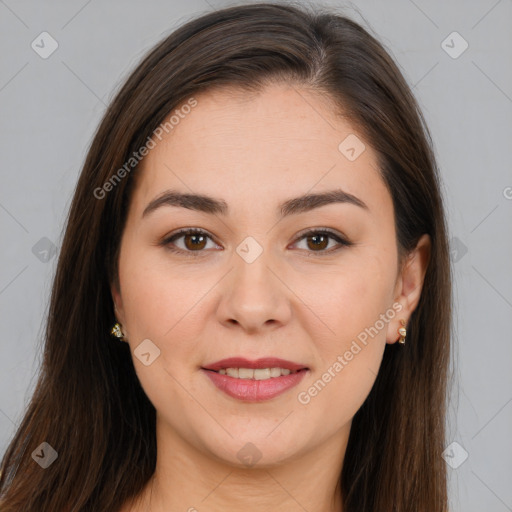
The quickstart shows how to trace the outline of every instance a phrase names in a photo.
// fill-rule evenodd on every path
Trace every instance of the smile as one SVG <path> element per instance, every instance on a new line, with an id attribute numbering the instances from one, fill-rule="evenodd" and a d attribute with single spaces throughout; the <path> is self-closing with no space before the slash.
<path id="1" fill-rule="evenodd" d="M 217 371 L 201 368 L 201 372 L 205 374 L 216 388 L 231 397 L 242 401 L 251 402 L 258 402 L 272 399 L 297 386 L 309 370 L 305 369 L 296 370 L 292 371 L 288 369 L 276 368 L 253 369 L 241 368 L 230 368 L 224 369 L 225 373 L 221 373 L 222 370 Z M 236 375 L 231 377 L 230 373 Z"/>
<path id="2" fill-rule="evenodd" d="M 243 379 L 266 380 L 264 379 L 275 378 L 295 373 L 300 370 L 292 370 L 285 368 L 279 368 L 263 368 L 259 369 L 243 368 L 227 368 L 218 370 L 218 373 L 222 375 L 227 375 L 234 378 Z"/>

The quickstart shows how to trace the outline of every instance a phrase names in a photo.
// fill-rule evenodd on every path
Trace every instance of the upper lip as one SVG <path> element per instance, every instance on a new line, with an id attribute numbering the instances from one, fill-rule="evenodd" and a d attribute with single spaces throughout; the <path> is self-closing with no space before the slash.
<path id="1" fill-rule="evenodd" d="M 232 368 L 248 368 L 252 369 L 271 368 L 282 368 L 291 370 L 291 371 L 304 369 L 308 369 L 306 365 L 285 360 L 280 358 L 268 357 L 258 359 L 253 361 L 239 357 L 233 357 L 220 360 L 202 367 L 204 369 L 217 371 L 221 369 Z"/>

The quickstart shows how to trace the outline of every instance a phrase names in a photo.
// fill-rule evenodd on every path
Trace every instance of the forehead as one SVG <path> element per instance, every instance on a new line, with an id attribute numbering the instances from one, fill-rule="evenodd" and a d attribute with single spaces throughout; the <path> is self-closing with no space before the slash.
<path id="1" fill-rule="evenodd" d="M 353 127 L 347 118 L 336 114 L 332 102 L 316 92 L 285 84 L 276 84 L 265 87 L 260 93 L 247 93 L 239 89 L 219 89 L 194 95 L 196 106 L 182 111 L 172 129 L 158 140 L 139 166 L 134 198 L 135 206 L 141 213 L 148 201 L 166 189 L 172 189 L 224 198 L 230 204 L 250 203 L 262 207 L 267 203 L 275 203 L 312 191 L 317 192 L 339 188 L 360 197 L 372 208 L 389 207 L 390 197 L 380 176 L 375 152 Z M 347 145 L 355 148 L 355 160 L 352 153 L 346 153 Z"/>

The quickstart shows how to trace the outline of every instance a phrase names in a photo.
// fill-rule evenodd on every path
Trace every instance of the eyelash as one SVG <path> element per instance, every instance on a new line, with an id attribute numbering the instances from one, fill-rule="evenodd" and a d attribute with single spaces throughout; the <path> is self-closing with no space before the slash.
<path id="1" fill-rule="evenodd" d="M 193 251 L 176 248 L 172 246 L 172 242 L 186 235 L 204 235 L 213 241 L 213 238 L 205 231 L 195 228 L 184 228 L 162 241 L 161 245 L 165 246 L 170 251 L 174 253 L 183 254 L 193 257 L 201 257 L 206 250 Z M 326 228 L 309 230 L 301 234 L 294 242 L 294 244 L 312 235 L 324 235 L 337 241 L 341 245 L 334 249 L 315 251 L 306 251 L 319 256 L 328 255 L 338 251 L 342 248 L 351 246 L 354 244 L 343 238 L 334 231 Z"/>

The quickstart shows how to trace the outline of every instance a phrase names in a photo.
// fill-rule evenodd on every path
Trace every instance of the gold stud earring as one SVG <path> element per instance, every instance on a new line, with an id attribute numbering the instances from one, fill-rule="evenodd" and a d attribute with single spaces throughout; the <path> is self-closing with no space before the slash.
<path id="1" fill-rule="evenodd" d="M 405 327 L 406 323 L 404 319 L 401 319 L 399 323 L 403 326 L 398 329 L 398 332 L 400 336 L 400 337 L 398 341 L 401 345 L 405 344 L 405 340 L 407 332 Z"/>
<path id="2" fill-rule="evenodd" d="M 112 328 L 111 331 L 111 335 L 112 335 L 119 339 L 119 341 L 123 341 L 122 342 L 126 341 L 124 337 L 124 335 L 122 331 L 121 326 L 117 321 Z"/>

